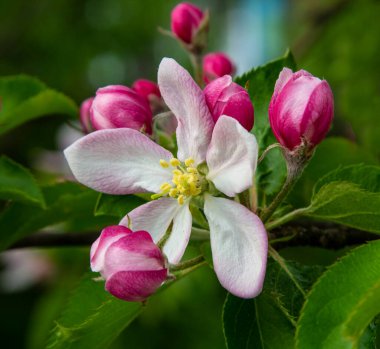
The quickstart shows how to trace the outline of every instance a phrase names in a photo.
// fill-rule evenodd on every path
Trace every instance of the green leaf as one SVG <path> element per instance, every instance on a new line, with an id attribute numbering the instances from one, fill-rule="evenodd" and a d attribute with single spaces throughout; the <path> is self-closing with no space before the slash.
<path id="1" fill-rule="evenodd" d="M 4 156 L 0 156 L 0 199 L 18 201 L 32 204 L 43 207 L 45 206 L 44 198 L 40 189 L 31 173 L 27 169 L 8 158 Z"/>
<path id="2" fill-rule="evenodd" d="M 271 297 L 266 294 L 261 295 L 255 299 L 242 299 L 229 294 L 226 300 L 223 313 L 224 331 L 227 347 L 229 349 L 253 348 L 264 349 L 274 348 L 289 349 L 294 349 L 294 328 L 291 322 L 286 318 L 282 312 L 273 301 Z"/>
<path id="3" fill-rule="evenodd" d="M 1 100 L 0 119 L 0 134 L 7 132 L 23 123 L 36 118 L 51 114 L 61 114 L 70 116 L 72 118 L 77 118 L 78 111 L 76 105 L 72 100 L 61 93 L 51 89 L 37 79 L 27 76 L 13 76 L 0 78 L 0 96 Z"/>
<path id="4" fill-rule="evenodd" d="M 376 233 L 380 233 L 380 167 L 360 165 L 355 165 L 339 169 L 328 174 L 317 182 L 314 189 L 314 193 L 311 204 L 305 211 L 304 214 L 310 217 L 332 221 L 359 229 Z"/>
<path id="5" fill-rule="evenodd" d="M 104 291 L 104 281 L 93 281 L 94 274 L 88 274 L 81 282 L 79 286 L 69 301 L 62 315 L 58 320 L 48 341 L 47 349 L 76 349 L 106 349 L 112 342 L 133 319 L 142 311 L 143 307 L 141 303 L 121 301 Z"/>
<path id="6" fill-rule="evenodd" d="M 363 163 L 370 165 L 374 165 L 378 164 L 378 160 L 370 154 L 367 150 L 352 142 L 346 139 L 337 137 L 331 137 L 323 141 L 316 149 L 315 154 L 291 193 L 287 200 L 296 207 L 301 207 L 308 204 L 312 195 L 313 188 L 317 181 L 331 171 L 333 171 L 340 167 Z"/>
<path id="7" fill-rule="evenodd" d="M 255 68 L 234 80 L 239 84 L 248 88 L 248 92 L 254 105 L 255 115 L 255 123 L 252 131 L 255 135 L 259 143 L 260 152 L 262 152 L 270 145 L 277 142 L 271 130 L 269 122 L 268 111 L 269 104 L 274 90 L 275 83 L 281 71 L 284 67 L 288 67 L 294 70 L 296 65 L 292 54 L 288 51 L 285 56 L 280 58 L 265 65 Z M 263 206 L 267 200 L 271 200 L 267 196 L 272 197 L 281 187 L 286 176 L 286 168 L 282 153 L 278 148 L 270 151 L 258 167 L 256 174 L 256 179 L 259 199 Z"/>
<path id="8" fill-rule="evenodd" d="M 318 349 L 322 348 L 327 349 L 352 349 L 359 348 L 359 341 L 370 322 L 380 311 L 380 264 L 376 262 L 380 254 L 380 241 L 375 241 L 354 250 L 331 267 L 316 283 L 309 294 L 302 310 L 297 327 L 296 339 L 298 348 Z"/>
<path id="9" fill-rule="evenodd" d="M 102 217 L 98 218 L 93 216 L 93 211 L 98 195 L 99 194 L 75 183 L 66 182 L 50 186 L 42 187 L 46 202 L 46 209 L 26 205 L 19 203 L 15 203 L 8 206 L 0 215 L 0 250 L 7 248 L 15 242 L 25 236 L 33 233 L 43 228 L 60 223 L 64 223 L 61 230 L 76 229 L 75 232 L 86 230 L 99 229 L 111 222 L 109 217 Z"/>
<path id="10" fill-rule="evenodd" d="M 321 267 L 304 266 L 294 262 L 286 261 L 277 255 L 275 261 L 272 257 L 268 261 L 266 277 L 262 294 L 254 299 L 241 299 L 229 294 L 226 300 L 223 313 L 224 331 L 228 349 L 253 348 L 285 348 L 294 348 L 294 342 L 295 326 L 298 315 L 304 301 L 305 295 L 322 271 Z"/>
<path id="11" fill-rule="evenodd" d="M 126 214 L 135 208 L 146 203 L 144 199 L 135 195 L 115 195 L 99 194 L 98 200 L 95 209 L 95 215 L 97 216 L 106 215 L 118 217 L 119 219 L 123 218 Z"/>

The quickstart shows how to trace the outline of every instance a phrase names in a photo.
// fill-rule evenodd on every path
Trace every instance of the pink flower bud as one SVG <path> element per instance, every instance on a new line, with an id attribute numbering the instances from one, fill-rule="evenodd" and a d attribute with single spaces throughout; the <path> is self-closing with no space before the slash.
<path id="1" fill-rule="evenodd" d="M 190 3 L 184 2 L 179 4 L 172 10 L 171 15 L 171 28 L 174 35 L 185 43 L 188 44 L 192 43 L 194 37 L 203 19 L 204 15 L 201 9 Z"/>
<path id="2" fill-rule="evenodd" d="M 233 75 L 235 70 L 234 66 L 232 62 L 228 56 L 223 53 L 220 52 L 216 53 L 210 53 L 204 56 L 203 61 L 203 78 L 206 83 L 208 83 L 213 80 L 219 77 L 226 75 Z"/>
<path id="3" fill-rule="evenodd" d="M 144 79 L 137 79 L 132 85 L 132 89 L 138 94 L 143 97 L 144 97 L 149 100 L 150 97 L 153 96 L 159 98 L 161 98 L 161 96 L 159 88 L 157 84 L 152 81 Z"/>
<path id="4" fill-rule="evenodd" d="M 129 229 L 123 226 L 109 226 L 103 230 L 100 236 L 93 244 L 91 248 L 91 269 L 95 272 L 100 272 L 106 281 L 105 287 L 107 291 L 116 297 L 128 301 L 143 301 L 156 291 L 167 278 L 168 271 L 165 265 L 165 259 L 159 248 L 155 245 L 150 234 L 144 231 L 133 232 Z"/>
<path id="5" fill-rule="evenodd" d="M 274 92 L 269 107 L 269 118 L 272 129 L 279 143 L 291 151 L 305 141 L 309 149 L 312 149 L 324 139 L 330 127 L 333 117 L 334 102 L 332 92 L 327 82 L 313 76 L 306 71 L 302 70 L 294 73 L 288 68 L 284 68 L 281 72 L 275 86 Z"/>
<path id="6" fill-rule="evenodd" d="M 98 130 L 102 129 L 117 128 L 130 128 L 138 130 L 142 130 L 148 134 L 152 134 L 152 113 L 149 104 L 146 99 L 138 94 L 130 88 L 119 85 L 111 85 L 106 87 L 98 89 L 94 100 L 92 104 L 91 113 L 91 122 L 94 128 Z"/>
<path id="7" fill-rule="evenodd" d="M 92 127 L 90 117 L 90 111 L 94 98 L 95 97 L 91 97 L 83 101 L 80 107 L 80 122 L 82 126 L 82 128 L 85 133 L 89 133 L 92 131 Z"/>
<path id="8" fill-rule="evenodd" d="M 244 88 L 232 81 L 232 76 L 226 75 L 216 79 L 207 85 L 204 90 L 206 101 L 215 122 L 217 121 L 220 116 L 225 115 L 229 116 L 237 120 L 243 127 L 249 131 L 252 129 L 254 122 L 254 109 L 248 93 Z"/>

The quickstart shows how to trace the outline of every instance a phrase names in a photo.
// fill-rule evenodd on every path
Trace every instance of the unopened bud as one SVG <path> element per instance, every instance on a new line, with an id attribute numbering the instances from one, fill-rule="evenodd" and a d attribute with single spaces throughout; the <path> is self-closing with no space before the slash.
<path id="1" fill-rule="evenodd" d="M 91 132 L 93 127 L 92 128 L 90 117 L 90 111 L 94 98 L 95 97 L 90 97 L 83 101 L 80 107 L 80 121 L 82 128 L 85 133 L 89 133 Z"/>
<path id="2" fill-rule="evenodd" d="M 204 56 L 203 61 L 203 78 L 206 83 L 208 83 L 216 79 L 225 75 L 234 75 L 235 68 L 232 62 L 228 56 L 220 52 L 215 53 L 210 53 Z"/>
<path id="3" fill-rule="evenodd" d="M 171 29 L 174 35 L 184 43 L 189 45 L 194 43 L 195 37 L 197 33 L 200 28 L 204 15 L 201 9 L 196 6 L 188 2 L 184 2 L 179 4 L 172 10 L 171 15 Z"/>
<path id="4" fill-rule="evenodd" d="M 168 271 L 165 265 L 165 259 L 161 251 L 154 243 L 150 234 L 144 231 L 133 232 L 129 229 L 123 226 L 111 226 L 104 229 L 99 237 L 93 244 L 91 248 L 91 269 L 96 272 L 100 272 L 102 276 L 106 281 L 106 290 L 116 297 L 128 301 L 143 301 L 155 292 L 162 284 L 167 279 Z"/>
<path id="5" fill-rule="evenodd" d="M 98 89 L 91 110 L 91 122 L 93 127 L 98 130 L 102 129 L 119 128 L 131 128 L 151 134 L 152 132 L 152 113 L 148 101 L 130 88 L 120 85 L 111 85 L 106 87 Z"/>
<path id="6" fill-rule="evenodd" d="M 315 77 L 309 73 L 303 70 L 294 73 L 288 68 L 284 68 L 281 72 L 275 86 L 274 92 L 269 107 L 269 118 L 271 126 L 275 136 L 280 144 L 291 151 L 302 144 L 306 147 L 305 151 L 310 151 L 324 139 L 330 127 L 333 117 L 334 104 L 332 91 L 328 83 L 324 80 Z"/>
<path id="7" fill-rule="evenodd" d="M 254 122 L 254 109 L 248 93 L 244 88 L 232 81 L 232 76 L 226 75 L 214 80 L 205 87 L 204 92 L 207 104 L 214 120 L 216 123 L 220 116 L 225 115 L 229 116 L 237 120 L 243 127 L 249 131 L 252 129 Z"/>

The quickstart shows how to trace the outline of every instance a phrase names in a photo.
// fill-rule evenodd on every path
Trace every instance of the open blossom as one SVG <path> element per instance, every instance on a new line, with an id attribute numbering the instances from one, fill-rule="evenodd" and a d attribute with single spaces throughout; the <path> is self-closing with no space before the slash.
<path id="1" fill-rule="evenodd" d="M 217 78 L 226 75 L 234 75 L 235 68 L 230 58 L 225 54 L 221 52 L 216 52 L 214 53 L 210 53 L 204 56 L 203 61 L 203 78 L 206 83 L 208 83 Z"/>
<path id="2" fill-rule="evenodd" d="M 215 122 L 219 119 L 220 116 L 225 115 L 229 116 L 237 120 L 245 129 L 249 131 L 252 129 L 254 122 L 254 109 L 248 93 L 244 88 L 232 81 L 232 76 L 226 75 L 217 79 L 216 79 L 207 85 L 204 90 L 206 101 Z"/>
<path id="3" fill-rule="evenodd" d="M 90 254 L 91 262 L 91 269 L 95 272 L 100 272 L 106 281 L 106 290 L 116 297 L 128 301 L 143 301 L 157 290 L 167 278 L 168 271 L 165 265 L 165 259 L 160 250 L 154 243 L 149 233 L 145 231 L 139 231 L 133 232 L 129 229 L 123 226 L 109 226 L 103 230 L 99 238 L 93 243 Z"/>
<path id="4" fill-rule="evenodd" d="M 120 85 L 110 85 L 97 90 L 95 98 L 92 103 L 91 114 L 91 124 L 96 130 L 118 128 L 131 128 L 151 134 L 152 132 L 152 113 L 148 101 L 130 88 Z"/>
<path id="5" fill-rule="evenodd" d="M 288 68 L 284 68 L 281 72 L 275 86 L 274 92 L 269 107 L 269 118 L 272 129 L 278 141 L 286 148 L 293 150 L 304 141 L 309 149 L 313 148 L 323 140 L 329 130 L 333 117 L 334 104 L 332 91 L 327 81 L 318 79 L 303 69 L 294 73 Z"/>
<path id="6" fill-rule="evenodd" d="M 254 297 L 261 292 L 265 273 L 267 253 L 267 235 L 263 224 L 257 216 L 248 209 L 233 200 L 215 196 L 215 189 L 230 198 L 252 186 L 258 152 L 256 138 L 247 131 L 233 117 L 221 116 L 215 124 L 206 103 L 203 92 L 187 72 L 172 59 L 164 58 L 159 66 L 158 83 L 163 98 L 178 120 L 177 134 L 178 152 L 177 157 L 136 130 L 130 129 L 101 130 L 88 135 L 79 140 L 64 151 L 71 169 L 78 181 L 96 190 L 110 194 L 129 194 L 147 191 L 153 192 L 156 199 L 133 210 L 119 223 L 126 226 L 130 218 L 132 230 L 148 230 L 156 243 L 161 239 L 171 225 L 171 232 L 165 243 L 163 250 L 170 263 L 178 263 L 182 258 L 190 237 L 192 225 L 192 218 L 189 207 L 192 200 L 197 197 L 204 198 L 204 212 L 209 224 L 214 268 L 220 282 L 231 293 L 244 298 Z"/>

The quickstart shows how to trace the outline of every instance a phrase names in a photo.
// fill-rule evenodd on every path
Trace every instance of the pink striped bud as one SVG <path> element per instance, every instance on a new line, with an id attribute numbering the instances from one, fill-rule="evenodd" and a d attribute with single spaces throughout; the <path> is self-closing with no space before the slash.
<path id="1" fill-rule="evenodd" d="M 130 88 L 119 85 L 112 85 L 98 89 L 91 110 L 91 122 L 94 128 L 98 130 L 102 129 L 119 128 L 130 128 L 143 131 L 149 134 L 152 134 L 152 113 L 149 104 L 146 99 L 138 94 Z"/>
<path id="2" fill-rule="evenodd" d="M 333 117 L 333 112 L 334 106 L 333 95 L 329 85 L 326 81 L 315 77 L 306 71 L 302 70 L 294 73 L 288 68 L 284 68 L 281 72 L 275 86 L 274 92 L 269 107 L 269 118 L 272 129 L 279 143 L 291 151 L 302 144 L 306 145 L 307 149 L 311 150 L 324 139 L 330 127 Z"/>
<path id="3" fill-rule="evenodd" d="M 204 92 L 207 104 L 214 120 L 216 122 L 221 115 L 227 115 L 237 120 L 243 127 L 249 131 L 252 129 L 254 122 L 254 110 L 253 105 L 247 92 L 244 88 L 232 81 L 232 76 L 227 75 L 216 79 L 210 83 L 205 87 Z"/>
<path id="4" fill-rule="evenodd" d="M 204 15 L 201 9 L 190 3 L 184 2 L 179 4 L 172 10 L 171 15 L 171 29 L 173 33 L 176 37 L 182 41 L 187 44 L 193 43 L 196 34 L 198 30 L 203 19 Z"/>
<path id="5" fill-rule="evenodd" d="M 235 68 L 232 62 L 228 56 L 220 52 L 215 53 L 210 53 L 204 56 L 203 61 L 203 78 L 206 83 L 208 83 L 217 78 L 226 75 L 234 75 Z"/>
<path id="6" fill-rule="evenodd" d="M 82 128 L 85 133 L 89 133 L 92 131 L 92 127 L 90 117 L 90 111 L 94 98 L 95 97 L 90 97 L 83 101 L 80 107 L 80 121 Z"/>
<path id="7" fill-rule="evenodd" d="M 90 254 L 92 271 L 99 272 L 106 281 L 105 287 L 107 291 L 116 297 L 128 301 L 143 301 L 155 292 L 162 284 L 167 279 L 168 271 L 165 265 L 165 259 L 161 251 L 154 243 L 150 234 L 144 231 L 133 232 L 129 229 L 123 226 L 110 226 L 102 230 L 100 237 L 92 245 Z"/>

